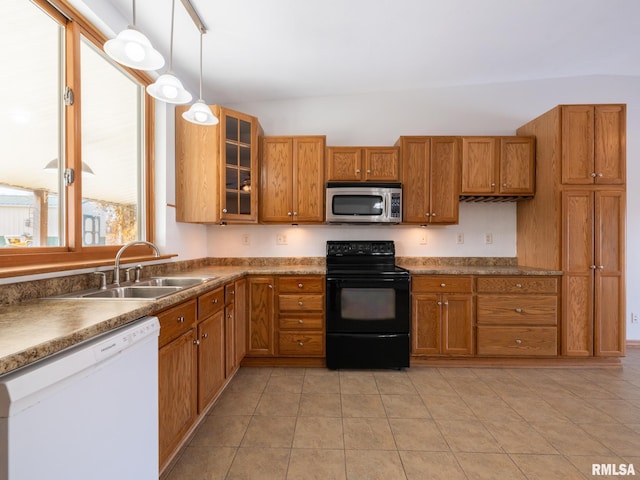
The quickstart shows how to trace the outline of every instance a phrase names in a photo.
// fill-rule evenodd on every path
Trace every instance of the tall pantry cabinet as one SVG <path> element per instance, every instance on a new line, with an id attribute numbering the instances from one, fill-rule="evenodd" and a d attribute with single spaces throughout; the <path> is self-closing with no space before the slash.
<path id="1" fill-rule="evenodd" d="M 519 202 L 517 209 L 518 264 L 563 270 L 561 352 L 564 356 L 624 356 L 625 330 L 625 278 L 626 118 L 626 105 L 560 105 L 516 130 L 519 135 L 535 135 L 537 139 L 537 189 L 535 199 Z"/>

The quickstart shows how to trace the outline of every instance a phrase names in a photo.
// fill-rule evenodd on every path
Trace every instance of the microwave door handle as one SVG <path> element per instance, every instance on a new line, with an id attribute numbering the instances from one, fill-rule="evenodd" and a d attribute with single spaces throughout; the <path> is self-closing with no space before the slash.
<path id="1" fill-rule="evenodd" d="M 388 219 L 390 214 L 389 210 L 391 201 L 391 195 L 392 194 L 388 193 L 384 196 L 384 217 Z"/>

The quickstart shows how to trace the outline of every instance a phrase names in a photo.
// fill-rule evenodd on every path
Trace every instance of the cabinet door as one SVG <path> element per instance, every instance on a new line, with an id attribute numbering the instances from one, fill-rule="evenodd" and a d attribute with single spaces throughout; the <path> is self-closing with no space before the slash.
<path id="1" fill-rule="evenodd" d="M 293 137 L 293 155 L 294 159 L 293 168 L 293 221 L 304 223 L 324 223 L 325 188 L 324 181 L 324 163 L 325 137 Z"/>
<path id="2" fill-rule="evenodd" d="M 461 194 L 465 195 L 489 195 L 496 192 L 497 172 L 498 170 L 496 140 L 494 137 L 466 137 L 462 139 L 461 167 Z"/>
<path id="3" fill-rule="evenodd" d="M 235 291 L 234 309 L 235 317 L 235 343 L 236 365 L 240 365 L 240 364 L 247 352 L 247 280 L 243 278 L 235 281 L 234 291 Z"/>
<path id="4" fill-rule="evenodd" d="M 158 367 L 159 381 L 159 452 L 160 464 L 162 468 L 192 425 L 197 415 L 197 359 L 195 341 L 195 328 L 193 328 L 159 349 Z"/>
<path id="5" fill-rule="evenodd" d="M 251 277 L 248 281 L 249 296 L 248 303 L 249 307 L 248 330 L 248 350 L 247 354 L 253 356 L 274 356 L 274 281 L 273 277 Z"/>
<path id="6" fill-rule="evenodd" d="M 224 309 L 198 323 L 198 412 L 202 412 L 208 405 L 225 383 L 225 324 Z"/>
<path id="7" fill-rule="evenodd" d="M 235 311 L 234 304 L 230 304 L 225 307 L 225 326 L 224 330 L 225 334 L 225 345 L 224 349 L 225 353 L 225 378 L 229 378 L 235 371 L 237 367 L 235 350 L 236 346 L 236 342 L 235 337 L 236 333 L 235 320 Z"/>
<path id="8" fill-rule="evenodd" d="M 429 181 L 430 141 L 429 137 L 401 137 L 400 142 L 403 194 L 403 223 L 428 224 L 430 187 Z"/>
<path id="9" fill-rule="evenodd" d="M 362 149 L 357 147 L 327 147 L 327 181 L 357 181 L 363 178 L 361 169 L 362 167 Z"/>
<path id="10" fill-rule="evenodd" d="M 594 306 L 595 310 L 594 327 L 594 356 L 619 356 L 624 355 L 625 339 L 625 289 L 624 285 L 625 205 L 625 191 L 597 191 L 595 195 L 595 248 L 595 295 Z"/>
<path id="11" fill-rule="evenodd" d="M 260 218 L 261 222 L 277 222 L 288 223 L 292 222 L 293 204 L 293 141 L 291 137 L 262 137 L 261 142 L 261 175 Z"/>
<path id="12" fill-rule="evenodd" d="M 593 184 L 595 172 L 594 161 L 594 107 L 589 105 L 572 105 L 561 107 L 562 149 L 562 184 Z"/>
<path id="13" fill-rule="evenodd" d="M 440 295 L 434 294 L 413 294 L 412 297 L 412 354 L 421 355 L 437 354 L 441 352 L 441 342 Z"/>
<path id="14" fill-rule="evenodd" d="M 499 185 L 499 193 L 507 195 L 515 195 L 534 194 L 535 188 L 535 139 L 528 137 L 505 137 L 500 139 Z"/>
<path id="15" fill-rule="evenodd" d="M 223 138 L 220 143 L 222 164 L 220 178 L 222 197 L 222 220 L 244 222 L 257 221 L 257 213 L 258 183 L 253 174 L 257 171 L 257 121 L 254 117 L 222 108 L 221 112 L 220 127 Z"/>
<path id="16" fill-rule="evenodd" d="M 460 181 L 459 168 L 458 139 L 451 137 L 431 137 L 430 171 L 430 210 L 429 224 L 454 224 L 458 222 Z"/>
<path id="17" fill-rule="evenodd" d="M 473 350 L 473 303 L 471 295 L 462 295 L 448 294 L 442 297 L 443 306 L 442 311 L 442 336 L 441 353 L 453 355 L 470 355 L 474 353 Z"/>
<path id="18" fill-rule="evenodd" d="M 565 247 L 563 253 L 563 287 L 562 294 L 564 298 L 562 319 L 563 325 L 562 354 L 570 356 L 590 356 L 593 352 L 594 268 L 594 193 L 588 190 L 581 189 L 577 190 L 565 190 L 562 195 L 562 214 L 563 236 L 562 243 Z"/>
<path id="19" fill-rule="evenodd" d="M 595 184 L 624 184 L 626 180 L 626 108 L 622 105 L 596 105 L 594 109 L 594 127 L 595 143 L 594 160 Z"/>
<path id="20" fill-rule="evenodd" d="M 365 168 L 365 179 L 371 181 L 399 181 L 400 176 L 399 155 L 398 149 L 394 147 L 382 147 L 378 148 L 364 148 Z"/>

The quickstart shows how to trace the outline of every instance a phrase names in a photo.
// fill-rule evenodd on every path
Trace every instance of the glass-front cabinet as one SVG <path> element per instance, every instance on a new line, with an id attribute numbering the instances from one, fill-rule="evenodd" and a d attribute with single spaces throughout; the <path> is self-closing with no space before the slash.
<path id="1" fill-rule="evenodd" d="M 257 176 L 258 136 L 262 131 L 257 118 L 219 106 L 211 106 L 212 111 L 220 120 L 216 126 L 204 126 L 192 124 L 182 118 L 182 113 L 189 107 L 176 107 L 176 221 L 199 223 L 257 223 L 257 213 L 258 185 Z"/>

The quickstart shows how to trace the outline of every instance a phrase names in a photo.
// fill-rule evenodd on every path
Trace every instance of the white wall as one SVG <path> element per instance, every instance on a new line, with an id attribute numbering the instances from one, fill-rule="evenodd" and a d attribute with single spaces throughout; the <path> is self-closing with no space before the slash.
<path id="1" fill-rule="evenodd" d="M 327 145 L 393 145 L 400 135 L 512 135 L 519 126 L 559 104 L 584 103 L 627 103 L 627 123 L 627 318 L 633 312 L 640 313 L 640 298 L 633 293 L 640 291 L 640 253 L 633 239 L 640 236 L 640 95 L 640 77 L 590 77 L 555 79 L 503 84 L 478 85 L 338 97 L 312 98 L 230 105 L 226 106 L 257 116 L 267 135 L 327 134 Z M 427 227 L 427 245 L 421 245 L 421 227 L 371 227 L 319 226 L 311 227 L 265 226 L 207 226 L 207 253 L 214 257 L 237 256 L 322 256 L 326 239 L 369 238 L 395 239 L 399 256 L 516 256 L 515 209 L 513 205 L 497 204 L 461 204 L 460 225 L 445 227 Z M 628 339 L 640 339 L 640 325 L 627 322 Z M 276 245 L 276 236 L 280 233 L 287 234 L 288 245 Z M 464 233 L 465 245 L 456 245 L 455 238 L 457 232 Z M 494 244 L 484 245 L 484 233 L 493 233 Z M 249 245 L 241 245 L 243 233 L 249 234 Z M 174 251 L 182 249 L 182 245 L 175 245 Z"/>

